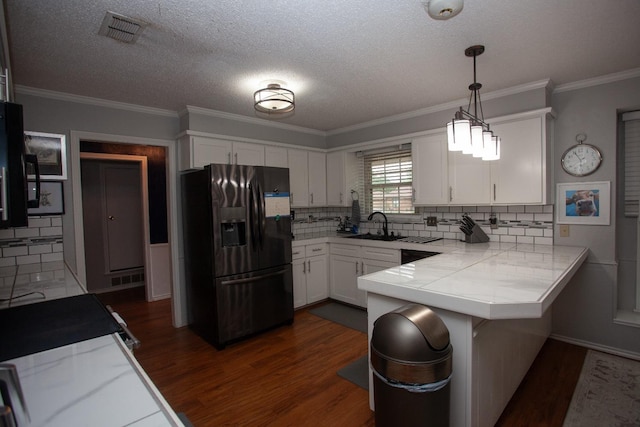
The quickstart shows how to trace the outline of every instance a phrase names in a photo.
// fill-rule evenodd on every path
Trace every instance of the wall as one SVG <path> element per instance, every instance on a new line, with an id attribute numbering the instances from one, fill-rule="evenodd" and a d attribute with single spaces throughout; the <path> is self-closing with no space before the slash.
<path id="1" fill-rule="evenodd" d="M 617 170 L 621 165 L 617 163 L 618 125 L 618 112 L 640 107 L 640 78 L 636 78 L 572 90 L 559 89 L 553 94 L 552 105 L 557 114 L 555 130 L 555 161 L 554 171 L 556 183 L 570 182 L 611 181 L 611 225 L 605 226 L 570 225 L 570 237 L 560 237 L 556 231 L 555 243 L 562 245 L 587 246 L 590 250 L 587 262 L 567 286 L 554 305 L 553 330 L 555 334 L 575 340 L 634 353 L 640 354 L 640 324 L 636 327 L 615 323 L 614 319 L 617 314 L 617 295 L 620 289 L 625 289 L 622 293 L 629 295 L 628 288 L 634 284 L 629 282 L 635 276 L 627 271 L 618 271 L 619 255 L 616 248 L 616 233 L 636 236 L 635 222 L 621 219 L 616 204 L 618 199 Z M 563 172 L 558 161 L 562 154 L 574 142 L 577 133 L 586 133 L 587 142 L 600 147 L 604 160 L 602 166 L 594 174 L 582 179 L 573 177 Z"/>

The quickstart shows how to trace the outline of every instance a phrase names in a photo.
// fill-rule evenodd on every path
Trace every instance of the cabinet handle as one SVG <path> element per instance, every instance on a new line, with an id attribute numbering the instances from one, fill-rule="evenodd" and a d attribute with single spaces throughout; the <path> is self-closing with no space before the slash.
<path id="1" fill-rule="evenodd" d="M 496 198 L 496 185 L 494 182 L 493 187 L 493 199 L 495 202 Z"/>
<path id="2" fill-rule="evenodd" d="M 306 261 L 308 262 L 308 270 L 307 270 L 310 274 L 311 272 L 311 267 L 310 260 Z"/>
<path id="3" fill-rule="evenodd" d="M 453 195 L 452 197 L 453 192 L 452 187 L 451 185 L 449 188 L 449 201 L 451 202 L 453 199 Z"/>
<path id="4" fill-rule="evenodd" d="M 339 201 L 341 205 L 343 202 L 343 194 L 344 193 L 340 192 Z"/>
<path id="5" fill-rule="evenodd" d="M 313 193 L 310 193 L 310 203 L 313 204 Z"/>
<path id="6" fill-rule="evenodd" d="M 356 260 L 355 264 L 356 268 L 356 277 L 359 273 L 358 266 L 358 262 Z"/>
<path id="7" fill-rule="evenodd" d="M 323 250 L 319 248 L 315 248 L 311 250 L 313 251 L 311 252 L 317 252 Z"/>
<path id="8" fill-rule="evenodd" d="M 415 194 L 416 192 L 415 187 L 412 187 L 412 200 L 414 203 L 416 199 Z"/>
<path id="9" fill-rule="evenodd" d="M 364 264 L 362 260 L 361 263 L 361 274 L 364 274 Z"/>
<path id="10" fill-rule="evenodd" d="M 236 153 L 234 154 L 235 160 L 235 164 L 238 164 L 238 154 Z"/>
<path id="11" fill-rule="evenodd" d="M 228 152 L 228 164 L 231 164 L 231 154 L 232 153 Z"/>

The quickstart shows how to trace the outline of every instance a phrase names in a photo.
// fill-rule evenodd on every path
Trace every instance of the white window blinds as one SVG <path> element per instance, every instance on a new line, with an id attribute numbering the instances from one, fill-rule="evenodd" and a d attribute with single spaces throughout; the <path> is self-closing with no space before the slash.
<path id="1" fill-rule="evenodd" d="M 625 181 L 624 186 L 625 202 L 624 211 L 626 216 L 638 216 L 640 202 L 640 111 L 634 111 L 632 112 L 624 113 L 622 117 L 624 128 L 624 165 Z"/>
<path id="2" fill-rule="evenodd" d="M 365 195 L 366 204 L 368 212 L 379 211 L 387 213 L 414 213 L 413 201 L 412 168 L 411 149 L 382 154 L 364 155 Z"/>

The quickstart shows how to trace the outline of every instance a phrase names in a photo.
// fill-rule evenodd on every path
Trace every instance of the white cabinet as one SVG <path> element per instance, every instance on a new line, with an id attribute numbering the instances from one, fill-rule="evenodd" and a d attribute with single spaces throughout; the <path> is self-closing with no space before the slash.
<path id="1" fill-rule="evenodd" d="M 327 243 L 322 243 L 303 246 L 297 246 L 292 248 L 293 289 L 294 297 L 294 308 L 297 308 L 320 301 L 328 297 L 328 276 L 327 247 Z"/>
<path id="2" fill-rule="evenodd" d="M 289 149 L 287 154 L 290 173 L 290 183 L 291 203 L 292 207 L 303 207 L 326 206 L 326 154 L 322 152 L 309 151 L 293 149 Z"/>
<path id="3" fill-rule="evenodd" d="M 552 203 L 550 148 L 553 122 L 550 116 L 550 108 L 541 111 L 511 116 L 509 120 L 503 120 L 490 125 L 493 132 L 501 137 L 501 160 L 491 162 L 491 204 L 547 204 Z"/>
<path id="4" fill-rule="evenodd" d="M 326 161 L 327 165 L 326 169 L 327 193 L 327 206 L 337 206 L 350 207 L 352 204 L 351 190 L 356 190 L 357 179 L 358 179 L 356 168 L 356 156 L 354 152 L 339 151 L 327 153 Z"/>
<path id="5" fill-rule="evenodd" d="M 461 152 L 449 152 L 449 188 L 450 204 L 459 205 L 471 205 L 482 204 L 486 205 L 490 203 L 491 173 L 490 163 Z"/>
<path id="6" fill-rule="evenodd" d="M 264 147 L 265 153 L 265 166 L 277 167 L 288 168 L 288 162 L 287 149 L 283 147 L 270 146 L 268 145 Z"/>
<path id="7" fill-rule="evenodd" d="M 211 163 L 253 165 L 264 165 L 265 152 L 263 145 L 259 144 L 231 141 L 199 136 L 187 135 L 180 140 L 180 164 L 181 170 L 193 168 L 199 168 Z"/>
<path id="8" fill-rule="evenodd" d="M 362 307 L 366 307 L 366 292 L 357 289 L 357 278 L 362 275 L 380 271 L 400 264 L 400 250 L 374 247 L 331 243 L 330 248 L 330 297 L 337 300 Z"/>
<path id="9" fill-rule="evenodd" d="M 411 145 L 412 149 L 414 205 L 440 205 L 449 203 L 447 143 L 447 138 L 446 133 L 439 133 L 413 139 Z"/>

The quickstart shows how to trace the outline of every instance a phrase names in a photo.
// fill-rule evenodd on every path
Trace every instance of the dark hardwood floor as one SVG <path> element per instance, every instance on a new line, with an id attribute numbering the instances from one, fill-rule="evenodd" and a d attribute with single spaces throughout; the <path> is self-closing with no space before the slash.
<path id="1" fill-rule="evenodd" d="M 374 426 L 374 413 L 368 408 L 368 392 L 336 375 L 337 370 L 367 353 L 367 335 L 310 314 L 307 309 L 296 311 L 294 325 L 281 327 L 244 341 L 229 346 L 223 351 L 216 350 L 186 327 L 177 329 L 172 327 L 170 299 L 146 304 L 142 288 L 99 295 L 100 299 L 122 315 L 132 331 L 143 343 L 135 353 L 136 358 L 176 413 L 183 411 L 196 427 L 217 426 Z M 575 387 L 586 352 L 584 348 L 554 340 L 548 340 L 496 426 L 561 426 Z"/>

